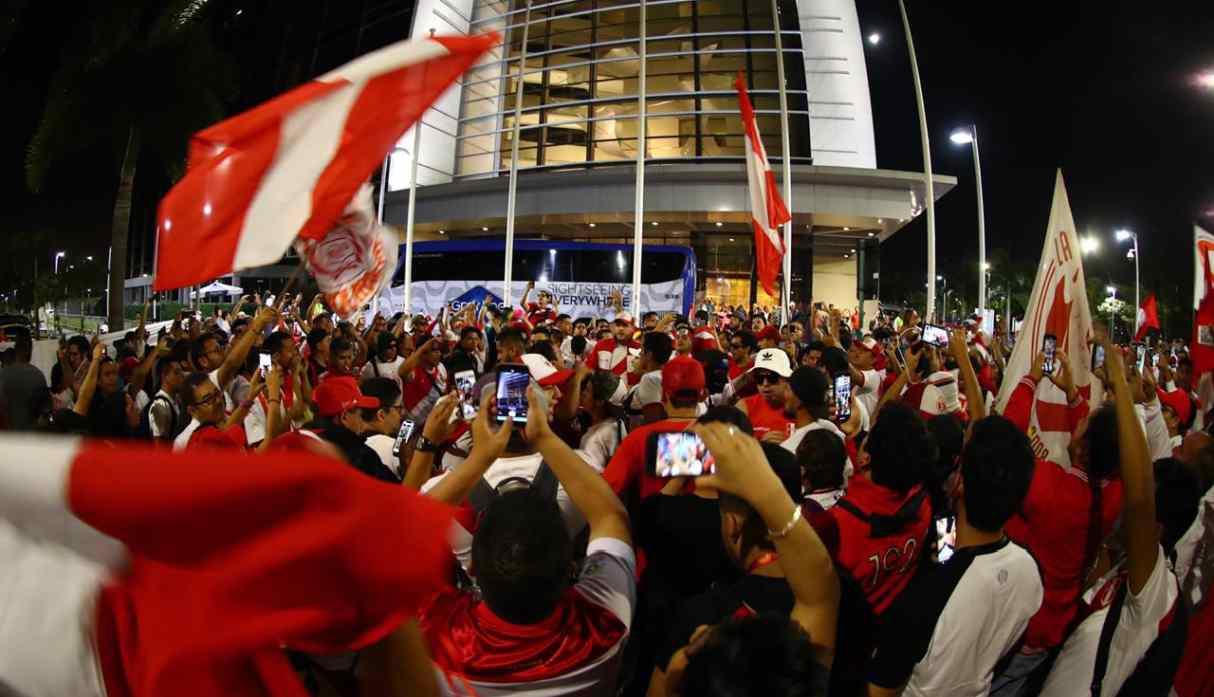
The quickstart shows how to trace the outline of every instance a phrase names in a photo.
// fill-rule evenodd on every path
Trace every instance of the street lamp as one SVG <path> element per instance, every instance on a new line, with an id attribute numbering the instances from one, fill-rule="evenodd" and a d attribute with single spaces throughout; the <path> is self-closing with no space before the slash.
<path id="1" fill-rule="evenodd" d="M 55 254 L 54 260 L 54 272 L 57 276 L 59 265 L 59 260 L 64 257 L 65 257 L 66 253 L 65 251 L 60 251 Z"/>
<path id="2" fill-rule="evenodd" d="M 1132 252 L 1135 264 L 1135 309 L 1140 306 L 1139 268 L 1138 255 L 1139 255 L 1137 234 L 1127 229 L 1120 229 L 1115 232 L 1115 237 L 1118 242 L 1123 242 L 1128 240 L 1132 240 Z"/>
<path id="3" fill-rule="evenodd" d="M 957 129 L 951 134 L 950 139 L 956 145 L 971 145 L 974 165 L 977 199 L 978 223 L 978 240 L 980 269 L 985 269 L 985 227 L 982 183 L 978 141 L 976 125 L 971 124 L 968 129 L 962 128 Z M 985 274 L 980 273 L 979 284 L 979 309 L 986 309 L 987 294 Z"/>
<path id="4" fill-rule="evenodd" d="M 944 306 L 944 296 L 946 296 L 948 291 L 947 280 L 943 275 L 936 275 L 936 282 L 943 282 L 942 305 L 941 309 L 943 315 L 946 309 Z M 934 301 L 932 308 L 934 312 Z M 931 289 L 934 291 L 934 288 Z"/>
<path id="5" fill-rule="evenodd" d="M 1100 243 L 1098 239 L 1092 236 L 1085 236 L 1080 238 L 1081 253 L 1084 255 L 1089 255 L 1098 252 L 1100 248 Z"/>
<path id="6" fill-rule="evenodd" d="M 867 40 L 871 45 L 875 46 L 879 44 L 882 38 L 880 34 L 876 32 L 868 34 Z"/>

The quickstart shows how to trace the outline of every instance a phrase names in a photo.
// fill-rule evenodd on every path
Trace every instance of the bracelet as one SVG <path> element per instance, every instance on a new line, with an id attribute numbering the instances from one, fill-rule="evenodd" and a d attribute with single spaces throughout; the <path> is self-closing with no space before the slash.
<path id="1" fill-rule="evenodd" d="M 802 517 L 802 509 L 800 505 L 795 505 L 794 512 L 786 525 L 779 531 L 768 530 L 768 537 L 773 540 L 786 538 L 796 524 Z"/>

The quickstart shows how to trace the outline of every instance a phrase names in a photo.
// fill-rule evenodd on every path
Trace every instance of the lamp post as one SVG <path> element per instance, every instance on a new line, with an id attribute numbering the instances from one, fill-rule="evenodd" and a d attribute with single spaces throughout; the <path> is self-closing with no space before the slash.
<path id="1" fill-rule="evenodd" d="M 947 284 L 947 280 L 944 276 L 940 275 L 935 276 L 937 282 L 943 282 L 942 305 L 941 310 L 943 315 L 944 311 L 943 300 L 944 300 L 943 295 L 946 295 L 948 287 Z M 934 292 L 935 288 L 934 289 L 934 283 L 931 289 L 934 297 Z M 933 302 L 932 309 L 933 314 L 934 312 L 935 306 Z"/>
<path id="2" fill-rule="evenodd" d="M 1109 332 L 1110 338 L 1115 337 L 1115 309 L 1113 303 L 1110 303 L 1109 316 L 1110 314 Z M 1112 285 L 1107 285 L 1106 290 L 1109 294 L 1108 298 L 1116 299 L 1116 287 Z"/>
<path id="3" fill-rule="evenodd" d="M 909 21 L 906 11 L 904 0 L 898 0 L 899 8 L 905 31 L 918 111 L 924 169 L 924 179 L 926 200 L 927 226 L 927 269 L 928 293 L 925 304 L 929 316 L 926 320 L 930 321 L 935 308 L 935 287 L 931 280 L 936 276 L 934 191 L 929 135 L 926 117 L 923 93 Z"/>
<path id="4" fill-rule="evenodd" d="M 1123 242 L 1127 240 L 1132 240 L 1132 248 L 1128 254 L 1133 257 L 1135 265 L 1135 312 L 1140 305 L 1140 299 L 1139 295 L 1140 291 L 1139 280 L 1139 261 L 1138 238 L 1136 233 L 1126 229 L 1120 229 L 1115 232 L 1115 237 L 1118 242 Z"/>
<path id="5" fill-rule="evenodd" d="M 985 311 L 987 302 L 987 289 L 985 271 L 987 267 L 985 249 L 985 232 L 983 192 L 978 141 L 976 125 L 972 125 L 967 129 L 962 128 L 956 130 L 951 134 L 950 139 L 954 144 L 963 145 L 968 144 L 972 146 L 976 186 L 978 219 L 978 239 L 980 276 L 979 281 L 979 308 Z"/>

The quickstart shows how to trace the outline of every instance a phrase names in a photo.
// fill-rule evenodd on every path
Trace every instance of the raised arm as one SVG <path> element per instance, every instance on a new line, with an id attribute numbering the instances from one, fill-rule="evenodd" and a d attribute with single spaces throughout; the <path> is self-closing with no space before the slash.
<path id="1" fill-rule="evenodd" d="M 255 371 L 251 380 L 248 396 L 244 401 L 237 405 L 237 408 L 225 419 L 220 428 L 225 429 L 229 428 L 235 425 L 242 424 L 247 416 L 253 401 L 265 387 L 260 371 Z M 266 438 L 269 439 L 269 431 L 267 426 L 267 431 Z"/>
<path id="2" fill-rule="evenodd" d="M 404 382 L 410 382 L 413 380 L 414 370 L 420 362 L 424 353 L 430 351 L 436 338 L 431 337 L 413 351 L 402 363 L 398 369 L 398 374 Z"/>
<path id="3" fill-rule="evenodd" d="M 269 326 L 276 318 L 276 312 L 273 308 L 263 307 L 258 310 L 249 327 L 232 346 L 218 370 L 218 382 L 221 386 L 227 385 L 243 365 L 249 352 L 260 339 L 265 327 Z"/>
<path id="4" fill-rule="evenodd" d="M 457 506 L 465 500 L 493 462 L 497 460 L 507 443 L 513 426 L 510 420 L 495 431 L 490 425 L 495 394 L 487 392 L 483 395 L 478 413 L 472 424 L 472 449 L 467 459 L 445 475 L 426 495 L 437 500 Z M 427 429 L 431 429 L 431 420 L 441 405 L 448 415 L 457 403 L 457 399 L 449 395 L 440 399 L 427 422 Z M 417 456 L 430 454 L 414 452 L 414 460 L 410 465 L 409 471 L 422 469 Z"/>
<path id="5" fill-rule="evenodd" d="M 520 300 L 520 305 L 526 314 L 527 303 L 529 298 L 530 293 L 534 288 L 534 281 L 529 281 Z"/>
<path id="6" fill-rule="evenodd" d="M 758 441 L 723 423 L 699 424 L 692 429 L 701 436 L 716 461 L 716 474 L 696 479 L 697 486 L 726 492 L 746 500 L 762 518 L 776 547 L 787 581 L 796 601 L 790 617 L 809 634 L 818 661 L 827 666 L 833 661 L 840 593 L 839 581 L 829 553 L 821 540 L 801 514 L 801 507 L 793 501 L 767 462 Z"/>
<path id="7" fill-rule="evenodd" d="M 950 335 L 950 349 L 954 359 L 958 365 L 959 371 L 963 380 L 971 429 L 973 424 L 985 417 L 985 406 L 981 390 L 976 373 L 970 360 L 965 330 L 954 330 Z"/>
<path id="8" fill-rule="evenodd" d="M 1150 577 L 1159 554 L 1159 531 L 1156 521 L 1152 464 L 1148 455 L 1146 439 L 1136 413 L 1121 353 L 1106 341 L 1105 349 L 1107 373 L 1117 416 L 1120 457 L 1120 473 L 1123 484 L 1123 529 L 1128 558 L 1129 590 L 1137 595 L 1142 591 Z"/>
<path id="9" fill-rule="evenodd" d="M 73 411 L 82 416 L 87 416 L 95 390 L 101 361 L 105 354 L 105 348 L 102 343 L 98 343 L 93 346 L 92 353 L 92 359 L 82 382 Z"/>
<path id="10" fill-rule="evenodd" d="M 282 433 L 281 405 L 282 401 L 281 389 L 283 376 L 281 371 L 278 367 L 274 367 L 266 379 L 267 402 L 266 407 L 266 421 L 264 437 L 255 452 L 262 453 L 267 451 L 273 439 Z"/>
<path id="11" fill-rule="evenodd" d="M 604 537 L 619 539 L 631 545 L 631 538 L 627 511 L 602 475 L 593 469 L 551 430 L 546 411 L 541 404 L 541 399 L 533 385 L 528 391 L 528 420 L 525 433 L 528 441 L 536 446 L 576 507 L 584 516 L 588 524 L 590 541 Z"/>

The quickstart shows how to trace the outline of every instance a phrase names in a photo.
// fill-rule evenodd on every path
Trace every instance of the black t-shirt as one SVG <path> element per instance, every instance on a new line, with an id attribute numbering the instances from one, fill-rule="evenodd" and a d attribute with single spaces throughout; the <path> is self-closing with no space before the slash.
<path id="1" fill-rule="evenodd" d="M 653 591 L 670 595 L 680 600 L 693 597 L 707 590 L 712 583 L 723 580 L 734 580 L 738 574 L 727 556 L 721 538 L 718 500 L 691 495 L 654 495 L 641 502 L 636 523 L 637 545 L 645 552 L 647 563 L 645 586 Z"/>
<path id="2" fill-rule="evenodd" d="M 335 425 L 319 433 L 322 439 L 334 444 L 341 451 L 343 456 L 352 466 L 365 474 L 379 480 L 394 484 L 399 484 L 400 480 L 390 469 L 384 466 L 378 454 L 366 444 L 363 437 L 342 426 Z"/>
<path id="3" fill-rule="evenodd" d="M 715 625 L 735 616 L 774 614 L 788 617 L 795 603 L 795 599 L 785 579 L 748 574 L 731 584 L 714 586 L 704 593 L 689 599 L 683 606 L 667 637 L 666 641 L 655 657 L 655 665 L 665 671 L 673 654 L 688 643 L 698 627 L 702 625 Z"/>

